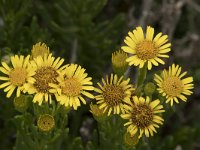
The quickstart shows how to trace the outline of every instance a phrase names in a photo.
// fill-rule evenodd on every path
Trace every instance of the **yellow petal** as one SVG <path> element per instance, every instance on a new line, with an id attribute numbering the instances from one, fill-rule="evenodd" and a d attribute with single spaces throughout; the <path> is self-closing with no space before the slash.
<path id="1" fill-rule="evenodd" d="M 150 103 L 150 106 L 152 109 L 156 107 L 160 102 L 158 99 L 153 101 Z"/>

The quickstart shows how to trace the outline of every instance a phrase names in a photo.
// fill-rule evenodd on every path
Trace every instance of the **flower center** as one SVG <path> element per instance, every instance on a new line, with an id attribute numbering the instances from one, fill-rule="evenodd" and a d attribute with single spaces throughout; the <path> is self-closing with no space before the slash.
<path id="1" fill-rule="evenodd" d="M 80 94 L 82 89 L 82 87 L 80 83 L 81 82 L 76 81 L 78 80 L 74 78 L 68 78 L 68 80 L 67 78 L 61 86 L 62 92 L 62 93 L 68 96 L 76 96 Z"/>
<path id="2" fill-rule="evenodd" d="M 144 128 L 149 126 L 153 120 L 153 113 L 152 109 L 147 105 L 145 104 L 141 104 L 139 105 L 135 105 L 133 108 L 132 114 L 132 118 L 131 118 L 133 123 L 139 128 Z"/>
<path id="3" fill-rule="evenodd" d="M 170 77 L 166 78 L 163 82 L 162 87 L 163 85 L 164 92 L 170 96 L 175 96 L 179 95 L 182 91 L 183 89 L 183 85 L 181 81 L 178 77 Z"/>
<path id="4" fill-rule="evenodd" d="M 12 70 L 9 76 L 10 80 L 13 85 L 19 86 L 23 84 L 24 83 L 25 83 L 27 75 L 27 73 L 26 69 L 22 68 L 16 68 Z"/>
<path id="5" fill-rule="evenodd" d="M 36 82 L 34 84 L 35 88 L 40 92 L 44 93 L 48 92 L 48 91 L 50 88 L 49 83 L 53 83 L 56 84 L 57 82 L 56 78 L 58 77 L 58 74 L 54 68 L 50 67 L 41 67 L 41 68 L 37 70 L 35 75 L 33 76 L 36 80 Z"/>
<path id="6" fill-rule="evenodd" d="M 40 116 L 37 122 L 37 125 L 40 130 L 46 132 L 50 131 L 55 125 L 55 121 L 53 117 L 54 116 L 52 116 L 48 114 L 43 114 L 45 115 L 40 115 Z"/>
<path id="7" fill-rule="evenodd" d="M 146 60 L 154 58 L 158 53 L 158 49 L 155 44 L 154 42 L 145 40 L 141 42 L 136 45 L 136 53 L 138 57 L 139 58 L 143 60 Z"/>
<path id="8" fill-rule="evenodd" d="M 103 92 L 103 96 L 107 104 L 112 107 L 118 105 L 123 100 L 124 96 L 124 89 L 123 91 L 122 87 L 114 85 L 108 85 L 105 87 L 105 91 Z"/>

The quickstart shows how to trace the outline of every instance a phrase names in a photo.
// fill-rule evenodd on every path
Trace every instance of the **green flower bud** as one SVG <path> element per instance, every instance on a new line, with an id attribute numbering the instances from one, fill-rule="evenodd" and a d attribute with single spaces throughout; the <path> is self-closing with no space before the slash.
<path id="1" fill-rule="evenodd" d="M 152 96 L 152 95 L 156 89 L 156 87 L 154 83 L 150 82 L 146 84 L 144 88 L 144 93 L 145 91 L 146 96 Z"/>
<path id="2" fill-rule="evenodd" d="M 126 53 L 121 50 L 117 51 L 113 53 L 112 54 L 112 64 L 113 72 L 117 74 L 119 76 L 125 75 L 124 74 L 126 71 L 128 67 L 128 62 L 127 64 L 126 60 L 128 57 L 127 53 Z"/>
<path id="3" fill-rule="evenodd" d="M 96 120 L 99 122 L 101 122 L 107 119 L 107 116 L 105 112 L 104 113 L 102 109 L 100 109 L 97 105 L 93 105 L 91 102 L 90 107 L 91 110 L 90 111 L 93 115 L 93 116 L 95 119 Z"/>
<path id="4" fill-rule="evenodd" d="M 63 105 L 60 107 L 60 112 L 64 114 L 70 113 L 68 112 L 72 109 L 71 108 L 70 106 L 65 107 L 67 106 Z"/>
<path id="5" fill-rule="evenodd" d="M 133 136 L 131 136 L 129 132 L 126 132 L 124 135 L 124 140 L 125 144 L 127 144 L 129 146 L 135 146 L 139 141 L 138 134 L 136 134 Z"/>
<path id="6" fill-rule="evenodd" d="M 13 101 L 15 109 L 20 112 L 24 112 L 28 109 L 29 105 L 29 103 L 28 98 L 24 95 L 21 94 L 19 97 L 15 97 L 14 99 L 14 103 Z"/>
<path id="7" fill-rule="evenodd" d="M 38 120 L 37 121 L 37 126 L 39 129 L 40 130 L 44 132 L 48 132 L 52 130 L 55 126 L 55 121 L 53 116 L 48 114 L 42 114 L 44 115 L 40 115 Z"/>

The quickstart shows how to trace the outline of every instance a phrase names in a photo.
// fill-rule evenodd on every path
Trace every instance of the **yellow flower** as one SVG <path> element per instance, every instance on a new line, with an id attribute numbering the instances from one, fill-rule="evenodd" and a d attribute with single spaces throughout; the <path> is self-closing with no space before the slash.
<path id="1" fill-rule="evenodd" d="M 121 50 L 117 51 L 113 53 L 112 54 L 112 65 L 113 71 L 119 75 L 119 74 L 122 75 L 124 74 L 127 69 L 128 65 L 128 62 L 127 64 L 126 60 L 128 57 L 127 53 L 126 53 Z"/>
<path id="2" fill-rule="evenodd" d="M 75 110 L 81 105 L 80 101 L 81 101 L 85 104 L 87 103 L 83 97 L 83 95 L 87 96 L 89 98 L 93 99 L 94 97 L 89 91 L 93 91 L 94 89 L 91 77 L 87 77 L 87 75 L 89 74 L 85 73 L 85 69 L 80 66 L 76 64 L 72 64 L 67 66 L 66 67 L 63 71 L 62 71 L 60 76 L 57 78 L 58 82 L 58 84 L 50 84 L 51 88 L 52 86 L 51 92 L 55 94 L 57 101 L 62 105 L 73 107 Z"/>
<path id="3" fill-rule="evenodd" d="M 29 80 L 27 84 L 25 84 L 25 88 L 28 93 L 31 94 L 35 94 L 33 100 L 34 104 L 36 102 L 38 102 L 40 106 L 45 99 L 45 102 L 52 101 L 52 95 L 49 91 L 51 87 L 49 85 L 50 83 L 54 83 L 56 84 L 58 83 L 57 78 L 59 76 L 59 72 L 65 67 L 60 67 L 64 61 L 64 59 L 60 59 L 60 57 L 59 56 L 56 60 L 55 57 L 52 57 L 52 54 L 48 54 L 50 55 L 46 55 L 43 57 L 39 56 L 32 61 L 31 62 L 32 69 L 35 73 L 34 77 L 33 75 L 33 80 Z"/>
<path id="4" fill-rule="evenodd" d="M 36 58 L 36 57 L 40 56 L 44 57 L 42 56 L 50 54 L 49 53 L 49 47 L 44 43 L 38 42 L 40 43 L 35 43 L 37 44 L 33 45 L 31 52 L 32 52 L 32 58 Z"/>
<path id="5" fill-rule="evenodd" d="M 182 68 L 178 65 L 173 64 L 173 65 L 169 67 L 169 70 L 163 70 L 160 76 L 156 74 L 154 79 L 156 82 L 159 88 L 158 89 L 159 93 L 166 97 L 166 103 L 170 102 L 172 107 L 174 101 L 179 104 L 179 100 L 177 99 L 180 99 L 186 102 L 187 98 L 183 95 L 191 95 L 193 92 L 190 90 L 194 88 L 193 82 L 193 78 L 192 77 L 188 77 L 183 79 L 182 78 L 188 73 L 186 72 L 181 73 Z"/>
<path id="6" fill-rule="evenodd" d="M 24 58 L 24 56 L 20 55 L 21 56 L 16 55 L 11 57 L 11 61 L 12 67 L 10 67 L 4 62 L 2 62 L 2 67 L 0 67 L 0 71 L 6 75 L 7 76 L 0 76 L 0 80 L 4 81 L 4 83 L 0 85 L 0 88 L 4 88 L 4 92 L 7 92 L 7 95 L 5 95 L 9 98 L 11 96 L 15 89 L 17 89 L 16 94 L 17 97 L 19 97 L 22 90 L 23 92 L 24 88 L 24 84 L 28 81 L 32 80 L 33 79 L 32 76 L 34 75 L 34 71 L 32 71 L 30 67 L 28 67 L 30 55 Z"/>
<path id="7" fill-rule="evenodd" d="M 44 115 L 40 115 L 38 120 L 37 121 L 37 125 L 39 129 L 40 130 L 44 132 L 48 132 L 52 130 L 53 129 L 55 125 L 55 121 L 53 116 L 48 114 L 42 114 Z"/>
<path id="8" fill-rule="evenodd" d="M 122 119 L 126 119 L 130 120 L 128 122 L 123 125 L 126 126 L 128 125 L 127 132 L 128 132 L 133 136 L 137 134 L 139 135 L 138 138 L 141 138 L 143 134 L 144 133 L 146 137 L 149 137 L 149 135 L 153 136 L 154 132 L 156 133 L 157 132 L 155 128 L 159 128 L 159 125 L 157 124 L 161 124 L 162 125 L 164 120 L 159 116 L 156 114 L 164 112 L 163 107 L 163 106 L 159 104 L 161 102 L 158 99 L 151 102 L 149 97 L 146 97 L 146 101 L 145 98 L 141 97 L 134 96 L 133 98 L 132 96 L 133 102 L 129 101 L 129 105 L 126 106 L 127 111 L 126 112 L 126 113 L 121 115 Z"/>
<path id="9" fill-rule="evenodd" d="M 107 112 L 108 116 L 110 115 L 113 110 L 114 112 L 114 114 L 118 114 L 122 111 L 123 114 L 124 112 L 124 104 L 130 99 L 131 95 L 131 94 L 134 89 L 131 84 L 129 84 L 130 79 L 124 80 L 122 75 L 118 80 L 118 76 L 115 74 L 116 75 L 111 74 L 110 78 L 110 82 L 108 76 L 106 76 L 106 82 L 103 78 L 102 81 L 102 85 L 99 83 L 97 83 L 99 87 L 100 88 L 95 88 L 95 91 L 100 94 L 94 97 L 96 99 L 100 109 L 103 109 L 103 112 Z"/>
<path id="10" fill-rule="evenodd" d="M 162 35 L 162 33 L 157 34 L 154 39 L 154 28 L 147 26 L 146 37 L 144 37 L 144 35 L 143 31 L 141 27 L 137 27 L 133 32 L 128 32 L 129 36 L 126 37 L 124 41 L 127 45 L 122 47 L 122 50 L 133 55 L 126 59 L 130 66 L 132 65 L 139 66 L 139 68 L 142 68 L 143 67 L 145 63 L 147 63 L 148 69 L 151 70 L 152 66 L 152 64 L 156 66 L 158 66 L 159 63 L 164 64 L 164 61 L 161 59 L 159 58 L 164 58 L 162 57 L 168 58 L 169 56 L 165 54 L 168 53 L 171 49 L 170 50 L 171 43 L 167 43 L 168 41 L 168 36 L 166 35 Z"/>

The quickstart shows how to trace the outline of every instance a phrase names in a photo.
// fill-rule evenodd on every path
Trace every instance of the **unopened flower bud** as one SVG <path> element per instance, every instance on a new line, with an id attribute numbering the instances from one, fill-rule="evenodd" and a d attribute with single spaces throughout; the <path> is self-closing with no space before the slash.
<path id="1" fill-rule="evenodd" d="M 53 129 L 55 125 L 55 121 L 53 116 L 48 114 L 42 114 L 44 115 L 40 115 L 37 121 L 37 125 L 39 129 L 40 130 L 44 132 L 48 132 L 52 130 Z"/>
<path id="2" fill-rule="evenodd" d="M 32 54 L 32 58 L 37 58 L 35 57 L 42 56 L 42 58 L 45 54 L 48 55 L 50 51 L 49 52 L 49 47 L 44 43 L 38 42 L 40 43 L 35 43 L 37 44 L 33 45 L 31 52 Z"/>
<path id="3" fill-rule="evenodd" d="M 127 64 L 126 60 L 128 57 L 127 53 L 126 53 L 121 50 L 120 50 L 118 51 L 117 51 L 113 53 L 112 54 L 112 64 L 113 72 L 120 76 L 121 76 L 122 74 L 123 76 L 126 71 L 128 66 L 128 62 Z"/>
<path id="4" fill-rule="evenodd" d="M 19 97 L 15 97 L 14 100 L 14 106 L 16 110 L 20 112 L 24 112 L 28 109 L 29 105 L 29 103 L 28 98 L 24 95 L 21 94 Z"/>
<path id="5" fill-rule="evenodd" d="M 69 106 L 66 107 L 65 105 L 62 105 L 60 108 L 61 113 L 66 114 L 71 110 L 71 107 Z"/>
<path id="6" fill-rule="evenodd" d="M 104 113 L 102 109 L 100 109 L 97 105 L 93 105 L 91 102 L 90 107 L 91 110 L 90 111 L 93 115 L 93 116 L 95 119 L 96 120 L 99 122 L 101 122 L 105 120 L 106 120 L 107 116 L 106 113 Z"/>
<path id="7" fill-rule="evenodd" d="M 131 136 L 129 132 L 126 132 L 124 136 L 124 140 L 125 144 L 127 144 L 129 146 L 135 146 L 139 141 L 138 134 L 136 134 L 133 136 Z"/>
<path id="8" fill-rule="evenodd" d="M 144 88 L 144 93 L 145 91 L 146 96 L 151 96 L 154 92 L 156 89 L 156 87 L 154 83 L 150 82 L 146 84 Z"/>

